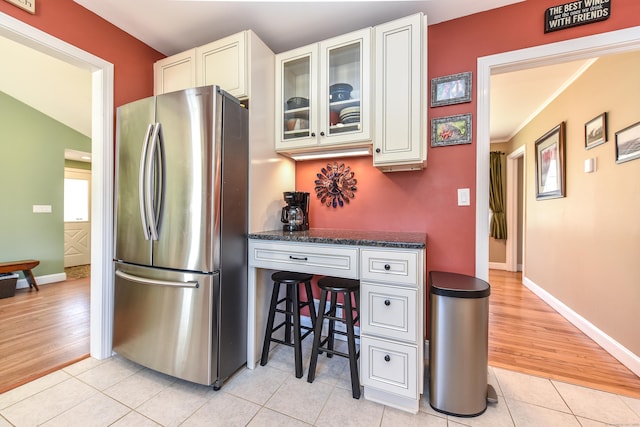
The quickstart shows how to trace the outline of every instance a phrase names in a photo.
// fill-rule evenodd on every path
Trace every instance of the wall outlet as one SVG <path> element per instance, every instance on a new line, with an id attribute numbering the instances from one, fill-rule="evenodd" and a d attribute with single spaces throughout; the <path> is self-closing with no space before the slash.
<path id="1" fill-rule="evenodd" d="M 50 205 L 33 205 L 33 213 L 51 213 L 52 211 L 52 206 Z"/>

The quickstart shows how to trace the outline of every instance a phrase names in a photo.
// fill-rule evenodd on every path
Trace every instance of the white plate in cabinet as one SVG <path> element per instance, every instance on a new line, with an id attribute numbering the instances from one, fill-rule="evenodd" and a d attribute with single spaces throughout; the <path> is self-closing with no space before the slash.
<path id="1" fill-rule="evenodd" d="M 373 284 L 361 282 L 360 298 L 361 306 L 360 312 L 361 320 L 360 326 L 363 334 L 380 336 L 396 340 L 408 341 L 414 344 L 417 340 L 417 290 L 412 288 Z"/>
<path id="2" fill-rule="evenodd" d="M 361 279 L 386 283 L 396 283 L 417 286 L 418 282 L 418 252 L 402 251 L 391 251 L 374 249 L 376 250 L 361 250 L 361 254 L 362 266 Z"/>
<path id="3" fill-rule="evenodd" d="M 358 275 L 358 249 L 353 247 L 336 247 L 336 245 L 325 245 L 313 244 L 309 245 L 289 242 L 283 243 L 268 243 L 249 240 L 249 266 L 260 268 L 303 272 L 311 274 L 333 276 L 357 279 Z"/>
<path id="4" fill-rule="evenodd" d="M 417 352 L 416 346 L 404 345 L 380 339 L 361 336 L 361 353 L 366 356 L 361 358 L 361 368 L 362 382 L 365 387 L 365 396 L 367 386 L 409 398 L 418 398 L 419 394 L 418 387 Z"/>

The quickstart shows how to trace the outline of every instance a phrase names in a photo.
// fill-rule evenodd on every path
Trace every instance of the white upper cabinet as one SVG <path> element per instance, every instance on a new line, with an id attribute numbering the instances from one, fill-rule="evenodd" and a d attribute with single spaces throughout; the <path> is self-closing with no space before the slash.
<path id="1" fill-rule="evenodd" d="M 248 97 L 247 73 L 247 51 L 246 47 L 247 32 L 245 31 L 196 48 L 196 81 L 201 85 L 210 85 L 214 84 L 219 86 L 232 95 L 240 99 Z"/>
<path id="2" fill-rule="evenodd" d="M 276 151 L 288 155 L 300 153 L 326 150 L 330 148 L 344 148 L 371 145 L 371 139 L 371 29 L 368 28 L 276 55 Z"/>
<path id="3" fill-rule="evenodd" d="M 244 31 L 208 44 L 171 56 L 159 61 L 154 64 L 154 94 L 160 94 L 192 87 L 215 84 L 239 99 L 249 98 L 248 71 L 248 59 L 249 31 Z"/>
<path id="4" fill-rule="evenodd" d="M 196 86 L 196 52 L 194 48 L 189 50 L 157 61 L 154 65 L 154 94 L 156 95 L 184 89 Z"/>
<path id="5" fill-rule="evenodd" d="M 426 104 L 427 76 L 426 60 L 427 56 L 426 19 L 421 13 L 374 27 L 375 39 L 375 121 L 373 162 L 375 166 L 384 171 L 396 171 L 422 169 L 426 166 L 427 144 L 427 108 Z"/>

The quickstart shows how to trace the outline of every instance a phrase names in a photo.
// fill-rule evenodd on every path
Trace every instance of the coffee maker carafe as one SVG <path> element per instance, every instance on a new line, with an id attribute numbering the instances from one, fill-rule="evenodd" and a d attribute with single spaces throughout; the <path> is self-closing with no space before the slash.
<path id="1" fill-rule="evenodd" d="M 281 222 L 284 222 L 283 229 L 285 231 L 301 231 L 309 229 L 309 222 L 308 218 L 309 206 L 309 193 L 305 192 L 284 192 L 283 195 L 287 206 L 282 208 L 281 217 Z"/>

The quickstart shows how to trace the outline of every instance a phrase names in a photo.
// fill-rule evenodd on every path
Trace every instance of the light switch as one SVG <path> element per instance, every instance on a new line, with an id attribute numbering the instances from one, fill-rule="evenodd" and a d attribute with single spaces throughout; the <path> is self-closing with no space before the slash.
<path id="1" fill-rule="evenodd" d="M 52 211 L 52 206 L 50 205 L 33 205 L 33 213 L 51 213 Z"/>
<path id="2" fill-rule="evenodd" d="M 457 190 L 458 192 L 458 206 L 470 206 L 470 189 L 468 188 L 462 188 Z"/>
<path id="3" fill-rule="evenodd" d="M 584 161 L 584 172 L 587 173 L 591 173 L 595 171 L 596 167 L 596 159 L 594 158 L 589 158 Z"/>

